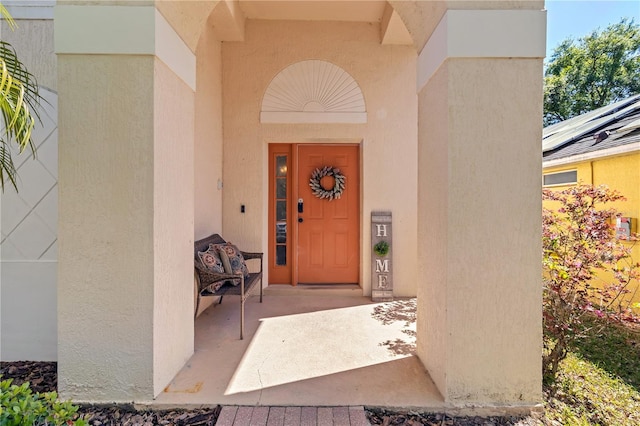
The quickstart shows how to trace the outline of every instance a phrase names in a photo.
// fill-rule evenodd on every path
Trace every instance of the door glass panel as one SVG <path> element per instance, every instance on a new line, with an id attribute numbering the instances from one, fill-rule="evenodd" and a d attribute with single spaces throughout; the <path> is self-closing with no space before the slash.
<path id="1" fill-rule="evenodd" d="M 286 223 L 287 222 L 277 222 L 276 225 L 276 243 L 286 243 L 287 232 Z"/>
<path id="2" fill-rule="evenodd" d="M 288 192 L 288 155 L 275 155 L 275 162 L 274 180 L 275 184 L 275 266 L 287 266 L 286 251 L 287 253 L 287 214 Z"/>
<path id="3" fill-rule="evenodd" d="M 286 201 L 287 189 L 287 182 L 286 177 L 278 177 L 276 180 L 276 198 L 279 199 L 285 199 Z"/>
<path id="4" fill-rule="evenodd" d="M 279 221 L 286 221 L 287 215 L 287 202 L 278 200 L 276 203 L 276 220 Z"/>
<path id="5" fill-rule="evenodd" d="M 288 156 L 285 155 L 281 156 L 276 156 L 276 176 L 279 177 L 286 176 L 287 174 L 287 157 Z"/>
<path id="6" fill-rule="evenodd" d="M 276 265 L 281 266 L 285 266 L 286 264 L 286 245 L 277 245 L 276 248 Z"/>

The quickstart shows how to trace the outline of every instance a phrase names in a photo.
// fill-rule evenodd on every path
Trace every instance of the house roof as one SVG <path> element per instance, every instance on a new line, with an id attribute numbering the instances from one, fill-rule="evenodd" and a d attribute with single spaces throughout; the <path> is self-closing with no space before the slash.
<path id="1" fill-rule="evenodd" d="M 640 94 L 629 98 L 547 127 L 543 129 L 543 138 L 542 142 L 543 154 L 543 162 L 563 159 L 584 154 L 596 154 L 597 152 L 634 143 L 640 143 Z"/>

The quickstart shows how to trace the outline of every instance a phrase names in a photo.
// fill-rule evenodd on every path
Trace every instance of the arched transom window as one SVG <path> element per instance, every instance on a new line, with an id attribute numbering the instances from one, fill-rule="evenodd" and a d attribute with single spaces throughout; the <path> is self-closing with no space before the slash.
<path id="1" fill-rule="evenodd" d="M 264 123 L 366 123 L 367 119 L 365 103 L 361 89 L 351 75 L 341 68 L 329 62 L 318 60 L 307 60 L 292 64 L 277 74 L 269 85 L 263 98 L 260 121 Z"/>

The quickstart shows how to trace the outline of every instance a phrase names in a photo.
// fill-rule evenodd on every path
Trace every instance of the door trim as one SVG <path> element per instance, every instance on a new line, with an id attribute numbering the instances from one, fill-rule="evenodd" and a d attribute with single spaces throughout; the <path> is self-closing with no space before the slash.
<path id="1" fill-rule="evenodd" d="M 300 146 L 316 146 L 357 147 L 357 163 L 359 176 L 357 221 L 358 225 L 358 248 L 357 285 L 362 287 L 362 159 L 362 147 L 361 140 L 357 141 L 346 139 L 349 141 L 344 143 L 331 142 L 327 143 L 319 142 L 277 143 L 268 143 L 268 193 L 267 208 L 268 212 L 267 223 L 268 230 L 267 235 L 268 246 L 267 251 L 269 260 L 268 265 L 268 285 L 275 284 L 286 284 L 294 287 L 299 284 L 297 243 L 298 239 L 297 201 L 293 196 L 299 193 L 297 174 L 299 169 L 298 150 Z M 289 282 L 284 282 L 281 274 L 272 273 L 276 267 L 275 232 L 275 163 L 274 158 L 276 154 L 288 154 L 288 169 L 291 173 L 287 173 L 287 214 L 286 219 L 287 225 L 287 253 L 286 257 L 289 270 Z M 337 284 L 323 284 L 328 286 Z"/>

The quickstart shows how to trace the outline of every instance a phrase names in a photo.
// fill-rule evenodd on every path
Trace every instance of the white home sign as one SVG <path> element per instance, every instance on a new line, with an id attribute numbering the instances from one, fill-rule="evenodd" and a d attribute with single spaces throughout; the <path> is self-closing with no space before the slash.
<path id="1" fill-rule="evenodd" d="M 393 301 L 393 282 L 392 278 L 393 274 L 392 263 L 392 216 L 391 212 L 385 211 L 372 211 L 371 216 L 371 238 L 372 260 L 371 264 L 372 278 L 372 299 L 374 302 Z"/>

